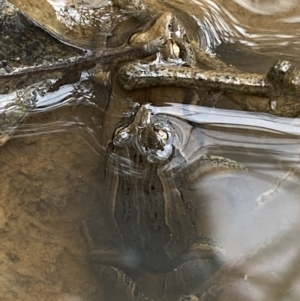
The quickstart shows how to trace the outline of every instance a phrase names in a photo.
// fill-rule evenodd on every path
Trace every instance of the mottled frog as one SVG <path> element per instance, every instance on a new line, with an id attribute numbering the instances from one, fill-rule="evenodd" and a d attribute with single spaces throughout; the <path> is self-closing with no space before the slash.
<path id="1" fill-rule="evenodd" d="M 198 286 L 220 266 L 224 257 L 224 250 L 211 239 L 202 235 L 196 225 L 198 217 L 197 206 L 194 199 L 182 194 L 188 183 L 195 182 L 206 172 L 226 171 L 243 172 L 245 167 L 232 160 L 222 157 L 203 155 L 193 162 L 187 162 L 184 155 L 185 144 L 178 135 L 179 129 L 163 115 L 153 114 L 149 105 L 135 105 L 133 109 L 134 113 L 124 118 L 114 132 L 111 144 L 108 148 L 105 176 L 105 195 L 103 199 L 107 224 L 112 231 L 113 246 L 103 246 L 90 252 L 91 265 L 100 278 L 102 283 L 111 283 L 111 290 L 118 288 L 121 292 L 122 300 L 151 300 L 133 280 L 139 276 L 148 273 L 156 275 L 159 279 L 159 287 L 156 292 L 155 298 L 166 300 L 189 300 L 196 297 L 191 293 Z M 88 228 L 84 223 L 84 229 L 89 241 L 91 241 Z"/>
<path id="2" fill-rule="evenodd" d="M 181 87 L 192 89 L 206 88 L 208 92 L 212 91 L 220 95 L 224 95 L 236 103 L 244 110 L 270 113 L 276 115 L 288 117 L 294 117 L 299 115 L 300 111 L 300 102 L 297 100 L 300 92 L 299 84 L 300 80 L 299 72 L 288 60 L 279 60 L 272 66 L 266 75 L 242 72 L 224 63 L 216 57 L 205 53 L 196 37 L 192 35 L 193 31 L 186 30 L 184 23 L 174 13 L 164 12 L 157 20 L 153 27 L 146 31 L 135 35 L 131 40 L 134 45 L 142 41 L 148 41 L 150 37 L 158 33 L 168 39 L 168 43 L 169 51 L 163 53 L 163 59 L 150 64 L 143 64 L 139 62 L 135 62 L 124 65 L 119 72 L 119 80 L 122 86 L 128 90 L 138 89 L 158 86 Z"/>

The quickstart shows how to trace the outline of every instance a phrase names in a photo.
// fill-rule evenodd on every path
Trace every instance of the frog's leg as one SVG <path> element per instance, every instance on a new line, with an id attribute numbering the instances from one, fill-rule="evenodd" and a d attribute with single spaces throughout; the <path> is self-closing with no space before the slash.
<path id="1" fill-rule="evenodd" d="M 212 259 L 204 259 L 194 258 L 196 259 L 189 260 L 185 262 L 172 271 L 166 274 L 165 280 L 161 289 L 163 295 L 162 299 L 167 300 L 173 296 L 174 296 L 172 300 L 181 301 L 188 300 L 192 301 L 196 301 L 201 300 L 193 293 L 220 267 L 221 263 L 216 260 Z"/>
<path id="2" fill-rule="evenodd" d="M 248 169 L 243 165 L 231 159 L 220 156 L 204 155 L 199 158 L 193 162 L 189 163 L 183 172 L 186 180 L 188 184 L 193 184 L 198 182 L 201 177 L 207 174 L 212 173 L 225 171 L 226 172 L 230 171 L 235 172 L 244 172 Z"/>
<path id="3" fill-rule="evenodd" d="M 166 274 L 165 281 L 161 290 L 167 301 L 169 296 L 177 296 L 177 298 L 174 297 L 173 300 L 180 301 L 195 301 L 206 300 L 202 295 L 202 286 L 207 284 L 218 269 L 223 265 L 225 257 L 225 253 L 223 249 L 219 247 L 213 240 L 203 237 L 199 237 L 198 241 L 188 248 L 180 257 L 183 262 L 174 270 Z M 184 173 L 184 177 L 189 185 L 198 182 L 200 178 L 210 172 L 231 171 L 243 172 L 246 170 L 245 166 L 227 158 L 215 156 L 202 156 L 189 165 Z M 220 289 L 214 290 L 214 295 L 222 292 L 222 286 Z"/>
<path id="4" fill-rule="evenodd" d="M 100 281 L 102 287 L 104 288 L 105 300 L 140 301 L 153 301 L 152 299 L 145 296 L 134 280 L 124 273 L 121 269 L 115 266 L 126 268 L 122 262 L 121 258 L 122 258 L 121 254 L 116 250 L 111 249 L 107 250 L 95 250 L 94 243 L 90 235 L 89 230 L 87 226 L 85 220 L 82 223 L 82 233 L 85 237 L 90 252 L 89 256 L 90 266 L 94 273 Z"/>
<path id="5" fill-rule="evenodd" d="M 151 299 L 146 297 L 138 287 L 136 283 L 121 270 L 112 266 L 97 264 L 99 265 L 93 263 L 93 272 L 95 273 L 101 284 L 101 286 L 105 288 L 105 300 L 143 301 L 154 301 Z"/>
<path id="6" fill-rule="evenodd" d="M 181 296 L 177 299 L 173 299 L 178 301 L 191 300 L 201 300 L 195 295 L 191 294 L 204 283 L 221 267 L 224 262 L 225 256 L 225 251 L 212 240 L 205 237 L 200 237 L 197 242 L 196 242 L 179 257 L 184 262 L 172 271 L 166 274 L 166 276 L 162 290 L 165 297 L 173 296 Z"/>

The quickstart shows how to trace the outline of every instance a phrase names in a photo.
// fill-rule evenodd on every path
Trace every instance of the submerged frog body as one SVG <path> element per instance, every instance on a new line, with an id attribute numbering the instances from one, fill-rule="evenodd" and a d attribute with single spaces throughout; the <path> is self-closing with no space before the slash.
<path id="1" fill-rule="evenodd" d="M 189 182 L 197 181 L 204 172 L 217 170 L 243 172 L 245 167 L 229 159 L 220 157 L 203 155 L 186 169 L 187 163 L 181 150 L 180 140 L 177 136 L 177 131 L 166 117 L 153 114 L 149 105 L 135 106 L 135 115 L 125 118 L 115 131 L 108 153 L 106 165 L 105 204 L 107 222 L 113 234 L 114 247 L 104 247 L 91 251 L 90 257 L 94 268 L 99 264 L 98 268 L 106 273 L 110 266 L 114 270 L 119 280 L 123 277 L 121 288 L 129 300 L 149 300 L 129 276 L 135 278 L 136 274 L 150 273 L 166 277 L 161 285 L 165 287 L 156 294 L 165 300 L 173 300 L 175 286 L 175 298 L 183 298 L 183 294 L 189 294 L 218 268 L 224 258 L 224 250 L 212 240 L 201 235 L 196 227 L 198 216 L 197 207 L 190 198 L 183 195 L 182 191 Z"/>
<path id="2" fill-rule="evenodd" d="M 299 72 L 288 60 L 279 60 L 272 66 L 266 75 L 260 74 L 242 72 L 231 66 L 230 67 L 214 56 L 205 53 L 196 37 L 191 37 L 183 22 L 174 13 L 166 12 L 159 17 L 151 28 L 144 32 L 138 33 L 131 38 L 131 43 L 138 45 L 140 41 L 148 41 L 149 38 L 158 33 L 168 40 L 167 46 L 169 50 L 163 53 L 163 59 L 150 64 L 144 64 L 140 62 L 132 62 L 123 66 L 119 71 L 119 81 L 124 88 L 129 91 L 138 89 L 161 86 L 170 87 L 182 87 L 188 89 L 205 89 L 219 95 L 224 95 L 236 103 L 243 109 L 249 111 L 264 112 L 286 117 L 294 117 L 299 115 L 300 111 L 300 102 L 297 100 L 300 92 L 299 84 L 300 80 Z"/>

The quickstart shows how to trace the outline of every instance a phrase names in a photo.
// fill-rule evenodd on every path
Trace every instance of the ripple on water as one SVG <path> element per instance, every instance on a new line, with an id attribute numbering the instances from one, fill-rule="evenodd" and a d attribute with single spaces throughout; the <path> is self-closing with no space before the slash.
<path id="1" fill-rule="evenodd" d="M 298 300 L 300 295 L 298 265 L 300 251 L 299 244 L 299 176 L 299 153 L 300 123 L 298 118 L 290 119 L 261 114 L 206 108 L 189 105 L 168 104 L 157 107 L 150 106 L 156 116 L 168 120 L 177 136 L 171 141 L 177 152 L 164 170 L 167 180 L 171 181 L 172 172 L 176 170 L 176 179 L 181 194 L 191 199 L 200 209 L 198 224 L 201 234 L 212 238 L 226 250 L 227 258 L 224 267 L 214 274 L 200 289 L 200 294 L 207 288 L 212 295 L 220 294 L 219 300 Z M 298 22 L 299 8 L 298 1 L 208 1 L 177 1 L 158 2 L 158 12 L 164 9 L 172 10 L 185 19 L 187 27 L 192 30 L 207 51 L 225 58 L 234 65 L 263 70 L 271 65 L 268 61 L 279 55 L 298 59 L 299 37 Z M 9 130 L 15 130 L 29 115 L 33 118 L 18 130 L 14 137 L 21 138 L 39 136 L 36 141 L 42 140 L 45 134 L 68 132 L 74 133 L 74 137 L 82 136 L 93 151 L 105 160 L 108 141 L 102 141 L 103 130 L 103 112 L 100 104 L 96 102 L 89 79 L 86 75 L 78 83 L 62 86 L 57 92 L 45 93 L 32 86 L 23 91 L 1 96 L 0 121 L 10 112 L 14 112 L 15 123 L 3 129 L 5 134 L 10 134 Z M 17 168 L 17 174 L 12 173 L 9 185 L 27 184 L 11 191 L 4 186 L 5 180 L 1 181 L 1 196 L 9 195 L 5 200 L 5 210 L 0 212 L 0 231 L 7 231 L 7 220 L 14 219 L 24 214 L 13 210 L 29 211 L 29 206 L 37 206 L 36 214 L 47 211 L 45 220 L 48 226 L 51 214 L 59 216 L 65 205 L 71 213 L 81 203 L 75 196 L 80 195 L 85 206 L 79 208 L 86 211 L 89 194 L 88 188 L 76 188 L 77 182 L 69 189 L 75 193 L 62 197 L 58 181 L 52 186 L 45 188 L 46 183 L 50 182 L 53 170 L 63 170 L 67 180 L 81 177 L 69 167 L 63 168 L 50 161 L 48 165 L 34 165 L 43 155 L 43 150 L 34 156 L 34 160 L 22 161 L 21 150 L 33 145 L 27 142 L 15 151 L 14 164 L 9 165 L 9 159 L 3 163 L 3 174 Z M 35 7 L 30 0 L 22 3 L 43 12 L 37 12 L 58 30 L 59 35 L 70 33 L 69 40 L 84 45 L 104 47 L 106 41 L 116 27 L 136 12 L 118 10 L 115 15 L 110 14 L 112 7 L 107 0 L 100 8 L 98 1 L 81 2 L 79 6 L 73 5 L 64 6 L 66 1 L 40 1 Z M 228 158 L 248 167 L 246 172 L 224 170 L 199 174 L 192 173 L 202 157 L 209 155 Z M 132 164 L 132 158 L 126 157 L 124 153 L 111 153 L 112 171 L 121 176 L 140 177 L 146 165 Z M 105 116 L 106 120 L 130 117 L 130 113 L 121 112 L 117 110 Z M 68 148 L 68 143 L 59 140 L 58 147 L 64 147 L 63 153 L 68 154 L 76 151 Z M 50 261 L 60 263 L 62 258 L 69 258 L 66 251 Z M 64 249 L 73 254 L 81 254 L 73 244 Z M 71 166 L 76 169 L 77 164 L 85 160 L 85 156 L 78 156 Z M 63 115 L 60 110 L 71 107 L 78 109 Z M 22 229 L 35 224 L 25 219 Z M 108 229 L 107 224 L 99 222 L 102 226 L 96 229 Z M 93 110 L 80 113 L 82 109 L 88 107 Z M 17 205 L 11 206 L 11 194 Z M 3 158 L 8 147 L 1 149 Z M 81 220 L 82 216 L 77 212 L 74 216 Z M 51 211 L 56 205 L 61 211 Z M 43 264 L 49 253 L 42 257 Z M 97 195 L 96 203 L 103 199 Z M 45 118 L 34 119 L 39 114 Z M 253 57 L 244 55 L 253 52 Z M 27 107 L 22 103 L 28 99 Z M 153 1 L 145 1 L 151 6 Z M 62 236 L 67 241 L 65 232 Z M 38 175 L 46 170 L 43 176 Z M 43 90 L 39 83 L 38 88 Z"/>

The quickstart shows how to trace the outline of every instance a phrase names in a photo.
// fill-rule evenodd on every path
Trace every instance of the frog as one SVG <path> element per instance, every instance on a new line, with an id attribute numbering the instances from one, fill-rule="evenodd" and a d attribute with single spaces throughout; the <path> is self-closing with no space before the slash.
<path id="1" fill-rule="evenodd" d="M 130 41 L 133 45 L 146 41 L 155 33 L 159 33 L 168 40 L 167 46 L 169 50 L 164 52 L 162 58 L 151 64 L 144 64 L 140 62 L 131 62 L 121 67 L 118 73 L 118 80 L 121 86 L 127 91 L 163 86 L 168 88 L 181 87 L 188 89 L 205 89 L 213 95 L 225 96 L 244 110 L 266 113 L 284 117 L 297 117 L 300 112 L 300 104 L 298 100 L 299 90 L 299 71 L 289 60 L 279 59 L 274 63 L 266 74 L 247 73 L 239 70 L 233 66 L 227 65 L 217 57 L 206 52 L 201 47 L 199 40 L 195 36 L 190 37 L 189 33 L 181 19 L 172 12 L 164 12 L 156 21 L 152 28 L 134 35 Z M 199 98 L 188 103 L 202 104 Z"/>
<path id="2" fill-rule="evenodd" d="M 132 35 L 128 42 L 131 47 L 140 47 L 160 35 L 166 42 L 161 51 L 143 60 L 138 60 L 139 64 L 164 66 L 164 64 L 173 65 L 175 68 L 182 65 L 187 66 L 195 66 L 200 65 L 206 68 L 213 66 L 224 69 L 227 65 L 215 57 L 208 54 L 200 47 L 196 48 L 191 45 L 197 44 L 198 37 L 193 33 L 191 38 L 184 25 L 174 12 L 166 11 L 142 30 Z M 112 78 L 112 87 L 114 98 L 124 99 L 127 98 L 135 102 L 145 103 L 150 102 L 158 105 L 164 102 L 176 102 L 188 104 L 201 104 L 197 90 L 187 86 L 183 88 L 172 85 L 167 88 L 159 86 L 146 89 L 136 89 L 128 91 L 125 81 L 119 81 L 122 71 L 128 67 L 130 72 L 130 65 L 125 64 L 125 66 L 120 63 Z M 94 73 L 92 78 L 95 83 L 95 87 L 100 85 L 105 82 L 102 68 L 98 74 Z M 120 106 L 120 102 L 114 103 L 114 99 L 110 99 L 110 106 L 115 107 Z M 109 113 L 110 109 L 108 105 L 105 110 L 110 114 L 114 116 L 118 113 L 115 112 Z M 155 78 L 150 78 L 148 82 L 153 82 Z M 104 93 L 99 93 L 100 98 Z M 105 90 L 101 86 L 101 91 Z M 105 124 L 103 127 L 108 128 Z M 110 134 L 105 137 L 108 138 Z"/>
<path id="3" fill-rule="evenodd" d="M 162 52 L 163 58 L 158 64 L 149 66 L 141 66 L 137 62 L 123 66 L 119 73 L 119 81 L 124 88 L 128 90 L 157 86 L 167 86 L 171 94 L 176 95 L 175 103 L 181 97 L 183 102 L 204 105 L 211 105 L 216 106 L 218 99 L 226 98 L 236 104 L 236 108 L 248 111 L 253 111 L 267 113 L 285 117 L 295 117 L 299 115 L 298 88 L 298 70 L 286 60 L 282 60 L 275 63 L 267 74 L 259 74 L 242 72 L 234 67 L 226 64 L 217 57 L 206 52 L 200 42 L 199 23 L 185 11 L 170 3 L 157 3 L 151 0 L 127 1 L 113 0 L 111 8 L 118 8 L 118 12 L 123 11 L 125 15 L 131 15 L 140 22 L 136 33 L 124 42 L 133 46 L 145 43 L 149 37 L 161 33 L 167 41 L 167 46 Z M 35 69 L 38 76 L 46 76 L 48 70 L 50 74 L 55 71 L 65 74 L 69 67 L 69 74 L 79 73 L 84 69 L 86 70 L 96 65 L 95 58 L 91 58 L 90 54 L 82 52 L 75 60 L 75 65 L 65 62 L 59 66 L 55 63 L 53 67 L 43 65 Z M 51 27 L 43 19 L 39 21 L 38 16 L 31 15 L 29 7 L 20 1 L 13 1 L 16 5 L 25 10 L 27 15 L 48 32 L 61 41 L 64 39 L 58 25 L 51 32 Z M 282 76 L 271 70 L 280 69 L 286 74 L 285 68 L 278 65 L 289 65 L 293 77 L 290 82 L 284 80 L 278 85 Z M 3 87 L 7 90 L 6 80 L 24 76 L 34 71 L 19 71 L 14 74 L 1 76 L 3 80 Z M 98 71 L 93 73 L 97 83 L 106 78 Z M 200 7 L 197 11 L 197 16 L 201 18 L 201 10 Z M 173 59 L 172 63 L 165 64 L 166 59 Z M 80 56 L 85 63 L 80 64 L 78 60 Z M 112 35 L 116 31 L 111 24 Z M 105 55 L 106 51 L 102 51 L 98 56 Z M 180 66 L 174 66 L 174 58 L 176 62 Z M 277 80 L 272 75 L 277 74 Z M 199 88 L 202 94 L 199 98 Z M 181 87 L 186 88 L 183 93 Z M 120 20 L 119 27 L 123 24 Z M 27 80 L 33 76 L 27 76 Z"/>
<path id="4" fill-rule="evenodd" d="M 193 294 L 193 290 L 218 269 L 222 263 L 225 256 L 225 250 L 214 241 L 208 237 L 203 236 L 197 227 L 197 208 L 191 199 L 185 197 L 181 192 L 187 184 L 197 181 L 208 172 L 246 172 L 246 167 L 228 158 L 203 154 L 198 159 L 188 163 L 184 155 L 185 144 L 178 136 L 178 130 L 166 115 L 155 114 L 150 104 L 142 105 L 135 103 L 130 111 L 120 122 L 114 131 L 107 153 L 105 167 L 105 183 L 104 212 L 101 210 L 112 233 L 112 245 L 96 247 L 87 223 L 83 222 L 83 232 L 89 245 L 89 255 L 90 265 L 102 282 L 108 285 L 112 285 L 109 290 L 119 290 L 121 300 L 201 300 Z M 159 286 L 154 297 L 147 295 L 135 280 L 145 274 L 151 274 L 158 278 Z M 106 297 L 111 301 L 114 297 Z"/>

